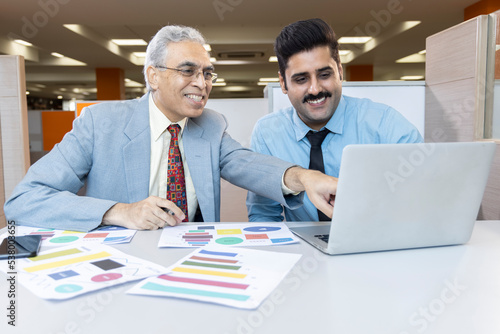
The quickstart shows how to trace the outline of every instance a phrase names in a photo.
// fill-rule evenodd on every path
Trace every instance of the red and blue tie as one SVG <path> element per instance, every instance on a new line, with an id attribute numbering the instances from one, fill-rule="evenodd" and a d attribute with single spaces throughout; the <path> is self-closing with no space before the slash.
<path id="1" fill-rule="evenodd" d="M 180 153 L 178 136 L 181 127 L 177 124 L 171 124 L 167 129 L 171 135 L 168 160 L 167 185 L 167 199 L 171 201 L 179 207 L 184 212 L 185 216 L 184 222 L 188 222 L 188 214 L 186 190 L 185 178 L 182 158 Z"/>

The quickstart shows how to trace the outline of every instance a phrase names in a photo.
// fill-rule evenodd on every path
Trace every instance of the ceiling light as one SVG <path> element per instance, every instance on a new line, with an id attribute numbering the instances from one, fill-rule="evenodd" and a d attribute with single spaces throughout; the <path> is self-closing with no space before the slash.
<path id="1" fill-rule="evenodd" d="M 272 77 L 274 78 L 259 78 L 259 82 L 279 82 L 279 78 L 275 77 L 277 78 Z"/>
<path id="2" fill-rule="evenodd" d="M 268 82 L 258 82 L 257 85 L 262 86 L 266 86 L 270 83 Z"/>
<path id="3" fill-rule="evenodd" d="M 338 43 L 343 44 L 363 44 L 367 42 L 373 38 L 369 36 L 347 36 L 345 37 L 341 37 L 338 41 Z"/>
<path id="4" fill-rule="evenodd" d="M 424 76 L 420 75 L 409 75 L 407 76 L 403 76 L 399 79 L 404 80 L 420 80 L 424 79 Z"/>
<path id="5" fill-rule="evenodd" d="M 26 95 L 29 95 L 31 93 L 28 91 L 26 91 Z"/>
<path id="6" fill-rule="evenodd" d="M 51 55 L 55 57 L 62 58 L 64 58 L 64 55 L 61 54 L 56 52 L 52 52 Z"/>
<path id="7" fill-rule="evenodd" d="M 269 58 L 269 62 L 278 62 L 277 56 L 272 56 L 270 57 Z"/>
<path id="8" fill-rule="evenodd" d="M 341 56 L 345 56 L 350 53 L 352 52 L 349 50 L 339 50 L 339 55 Z"/>
<path id="9" fill-rule="evenodd" d="M 20 44 L 26 46 L 33 46 L 33 44 L 29 42 L 23 40 L 17 39 L 13 41 L 18 44 Z"/>
<path id="10" fill-rule="evenodd" d="M 122 46 L 134 46 L 147 45 L 147 42 L 142 39 L 112 39 L 111 41 L 116 44 Z"/>
<path id="11" fill-rule="evenodd" d="M 212 86 L 225 86 L 228 84 L 225 82 L 215 82 L 217 83 L 213 83 Z"/>
<path id="12" fill-rule="evenodd" d="M 396 63 L 425 63 L 426 59 L 425 55 L 417 53 L 396 60 Z"/>
<path id="13" fill-rule="evenodd" d="M 63 99 L 63 96 L 62 95 L 58 95 L 57 98 L 58 99 Z"/>
<path id="14" fill-rule="evenodd" d="M 210 52 L 212 50 L 210 44 L 204 44 L 203 46 L 207 52 Z"/>
<path id="15" fill-rule="evenodd" d="M 133 52 L 132 54 L 137 57 L 144 58 L 146 57 L 146 52 Z"/>
<path id="16" fill-rule="evenodd" d="M 225 82 L 225 79 L 223 78 L 217 78 L 216 82 L 218 83 L 223 82 Z"/>
<path id="17" fill-rule="evenodd" d="M 422 55 L 426 54 L 426 50 L 421 50 L 423 51 L 418 52 L 418 54 Z"/>
<path id="18" fill-rule="evenodd" d="M 218 60 L 214 57 L 210 57 L 210 59 L 209 59 L 211 63 L 213 63 L 217 61 Z"/>

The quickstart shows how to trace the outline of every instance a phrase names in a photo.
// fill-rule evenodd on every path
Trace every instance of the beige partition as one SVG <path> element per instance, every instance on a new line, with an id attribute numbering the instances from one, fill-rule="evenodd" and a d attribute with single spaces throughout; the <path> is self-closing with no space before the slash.
<path id="1" fill-rule="evenodd" d="M 24 58 L 20 56 L 0 56 L 0 115 L 3 162 L 4 187 L 0 188 L 4 199 L 9 197 L 16 184 L 23 178 L 30 165 L 29 150 L 29 145 L 25 79 Z"/>
<path id="2" fill-rule="evenodd" d="M 0 121 L 0 190 L 4 189 L 4 173 L 3 166 L 2 151 L 1 142 L 2 144 L 1 131 L 1 119 Z M 6 221 L 4 212 L 3 208 L 3 204 L 5 201 L 5 196 L 4 191 L 0 191 L 0 228 L 5 227 L 6 225 Z"/>
<path id="3" fill-rule="evenodd" d="M 488 15 L 482 15 L 441 32 L 427 38 L 426 45 L 426 93 L 425 116 L 425 142 L 477 141 L 484 140 L 484 120 L 487 72 L 486 68 L 488 48 Z M 500 219 L 500 147 L 497 146 L 495 161 L 491 171 L 479 216 L 479 219 Z"/>

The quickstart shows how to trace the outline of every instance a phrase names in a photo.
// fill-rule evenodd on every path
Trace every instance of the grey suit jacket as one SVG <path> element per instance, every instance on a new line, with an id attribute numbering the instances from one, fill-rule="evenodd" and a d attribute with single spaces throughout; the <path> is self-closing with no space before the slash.
<path id="1" fill-rule="evenodd" d="M 72 130 L 50 152 L 31 167 L 23 180 L 17 186 L 4 208 L 7 219 L 25 225 L 87 231 L 97 227 L 106 211 L 116 203 L 132 203 L 148 198 L 149 189 L 151 141 L 150 137 L 148 93 L 140 99 L 115 102 L 105 102 L 85 108 L 81 116 L 74 121 Z M 204 221 L 215 222 L 220 220 L 220 177 L 236 185 L 273 199 L 287 206 L 295 207 L 301 204 L 302 196 L 283 196 L 281 188 L 282 174 L 291 164 L 272 157 L 258 154 L 244 148 L 226 133 L 226 119 L 220 114 L 206 108 L 200 117 L 188 119 L 183 135 L 184 150 Z M 86 196 L 75 195 L 86 184 Z"/>

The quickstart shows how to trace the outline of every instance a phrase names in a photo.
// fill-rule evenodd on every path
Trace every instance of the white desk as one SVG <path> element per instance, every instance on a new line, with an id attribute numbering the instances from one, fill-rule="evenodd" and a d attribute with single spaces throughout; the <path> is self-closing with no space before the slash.
<path id="1" fill-rule="evenodd" d="M 136 283 L 130 283 L 111 289 L 99 291 L 62 302 L 47 301 L 38 298 L 21 286 L 17 286 L 17 328 L 7 327 L 7 283 L 4 275 L 0 273 L 0 333 L 7 333 L 93 333 L 218 333 L 338 333 L 382 333 L 386 334 L 441 333 L 500 333 L 500 221 L 481 221 L 476 223 L 472 238 L 468 245 L 352 255 L 326 256 L 304 242 L 300 244 L 259 248 L 280 252 L 300 253 L 304 255 L 294 269 L 258 310 L 250 311 L 180 299 L 128 295 L 123 293 Z M 120 250 L 168 266 L 193 250 L 156 248 L 160 231 L 140 231 L 131 243 L 115 246 Z"/>

